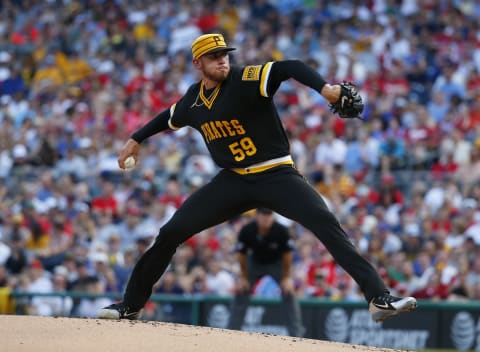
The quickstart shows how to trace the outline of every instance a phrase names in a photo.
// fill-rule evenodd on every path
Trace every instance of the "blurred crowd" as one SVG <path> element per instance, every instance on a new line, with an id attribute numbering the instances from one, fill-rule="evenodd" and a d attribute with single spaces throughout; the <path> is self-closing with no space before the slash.
<path id="1" fill-rule="evenodd" d="M 394 293 L 412 295 L 420 299 L 480 299 L 480 19 L 480 6 L 477 1 L 439 0 L 369 0 L 347 1 L 286 0 L 219 0 L 215 1 L 157 0 L 5 0 L 0 3 L 0 263 L 0 291 L 121 293 L 134 264 L 181 202 L 217 172 L 198 133 L 188 128 L 153 137 L 144 143 L 138 165 L 130 171 L 119 171 L 116 159 L 120 147 L 134 130 L 175 102 L 198 77 L 191 64 L 190 41 L 202 33 L 220 31 L 237 50 L 231 56 L 232 63 L 240 65 L 295 58 L 309 63 L 331 83 L 348 80 L 357 84 L 366 104 L 362 120 L 344 120 L 332 114 L 320 94 L 293 81 L 284 82 L 274 98 L 291 142 L 291 151 L 297 167 L 323 196 L 363 255 L 374 263 Z M 179 248 L 167 272 L 156 285 L 154 293 L 231 295 L 238 268 L 232 252 L 239 228 L 251 218 L 249 212 L 194 236 Z M 326 250 L 308 230 L 278 215 L 278 220 L 289 226 L 296 245 L 294 273 L 298 296 L 353 300 L 363 299 L 355 283 L 334 262 Z M 109 303 L 110 298 L 83 299 L 36 297 L 23 305 L 29 314 L 95 316 L 97 309 Z M 258 284 L 257 294 L 276 295 L 267 280 Z M 170 306 L 149 314 L 170 315 Z"/>

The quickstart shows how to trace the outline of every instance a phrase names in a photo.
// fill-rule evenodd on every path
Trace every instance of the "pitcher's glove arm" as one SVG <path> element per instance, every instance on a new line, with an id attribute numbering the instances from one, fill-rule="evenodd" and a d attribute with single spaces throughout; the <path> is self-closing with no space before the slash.
<path id="1" fill-rule="evenodd" d="M 361 118 L 361 113 L 363 112 L 364 106 L 362 99 L 358 92 L 357 88 L 350 82 L 343 82 L 339 84 L 341 90 L 339 98 L 335 103 L 330 103 L 329 106 L 332 112 L 336 113 L 342 118 Z"/>

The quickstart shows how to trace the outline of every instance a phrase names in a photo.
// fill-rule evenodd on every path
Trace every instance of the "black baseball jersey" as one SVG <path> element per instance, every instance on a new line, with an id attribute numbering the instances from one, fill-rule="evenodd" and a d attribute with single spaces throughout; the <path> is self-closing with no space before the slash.
<path id="1" fill-rule="evenodd" d="M 273 222 L 272 226 L 267 234 L 259 234 L 257 223 L 253 221 L 244 226 L 241 230 L 239 234 L 235 249 L 235 251 L 240 252 L 245 254 L 250 253 L 255 261 L 262 264 L 272 263 L 281 260 L 284 253 L 292 251 L 294 248 L 293 241 L 290 237 L 287 228 L 277 222 Z"/>
<path id="2" fill-rule="evenodd" d="M 246 167 L 256 163 L 288 155 L 289 151 L 289 143 L 281 122 L 272 100 L 268 94 L 267 87 L 272 61 L 263 65 L 240 67 L 232 67 L 226 80 L 217 88 L 206 92 L 201 81 L 191 86 L 187 92 L 170 110 L 169 128 L 176 129 L 186 126 L 191 126 L 201 133 L 214 161 L 222 168 L 231 168 Z"/>

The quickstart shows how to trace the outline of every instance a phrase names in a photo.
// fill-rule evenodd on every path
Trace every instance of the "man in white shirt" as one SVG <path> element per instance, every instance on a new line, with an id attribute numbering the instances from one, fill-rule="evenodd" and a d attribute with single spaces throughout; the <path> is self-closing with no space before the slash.
<path id="1" fill-rule="evenodd" d="M 209 293 L 219 295 L 232 295 L 235 283 L 234 282 L 234 278 L 232 274 L 226 270 L 223 269 L 219 260 L 215 258 L 209 259 L 206 277 L 206 286 Z"/>

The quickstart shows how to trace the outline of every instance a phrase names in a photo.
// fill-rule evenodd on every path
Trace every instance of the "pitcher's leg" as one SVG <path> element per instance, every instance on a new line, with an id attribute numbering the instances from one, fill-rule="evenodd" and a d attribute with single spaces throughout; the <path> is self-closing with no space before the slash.
<path id="1" fill-rule="evenodd" d="M 361 256 L 344 231 L 335 216 L 329 210 L 321 197 L 294 168 L 275 176 L 274 180 L 262 183 L 262 194 L 265 194 L 264 203 L 282 215 L 294 220 L 311 231 L 323 243 L 339 265 L 350 274 L 360 287 L 367 301 L 387 291 L 383 281 L 371 263 Z"/>
<path id="2" fill-rule="evenodd" d="M 243 189 L 239 178 L 233 178 L 227 173 L 221 172 L 212 181 L 190 196 L 180 207 L 170 220 L 161 229 L 153 244 L 136 263 L 128 283 L 124 296 L 124 302 L 133 309 L 139 309 L 144 307 L 152 292 L 152 288 L 167 268 L 178 246 L 189 238 L 205 229 L 225 221 L 237 214 L 249 210 Z"/>

